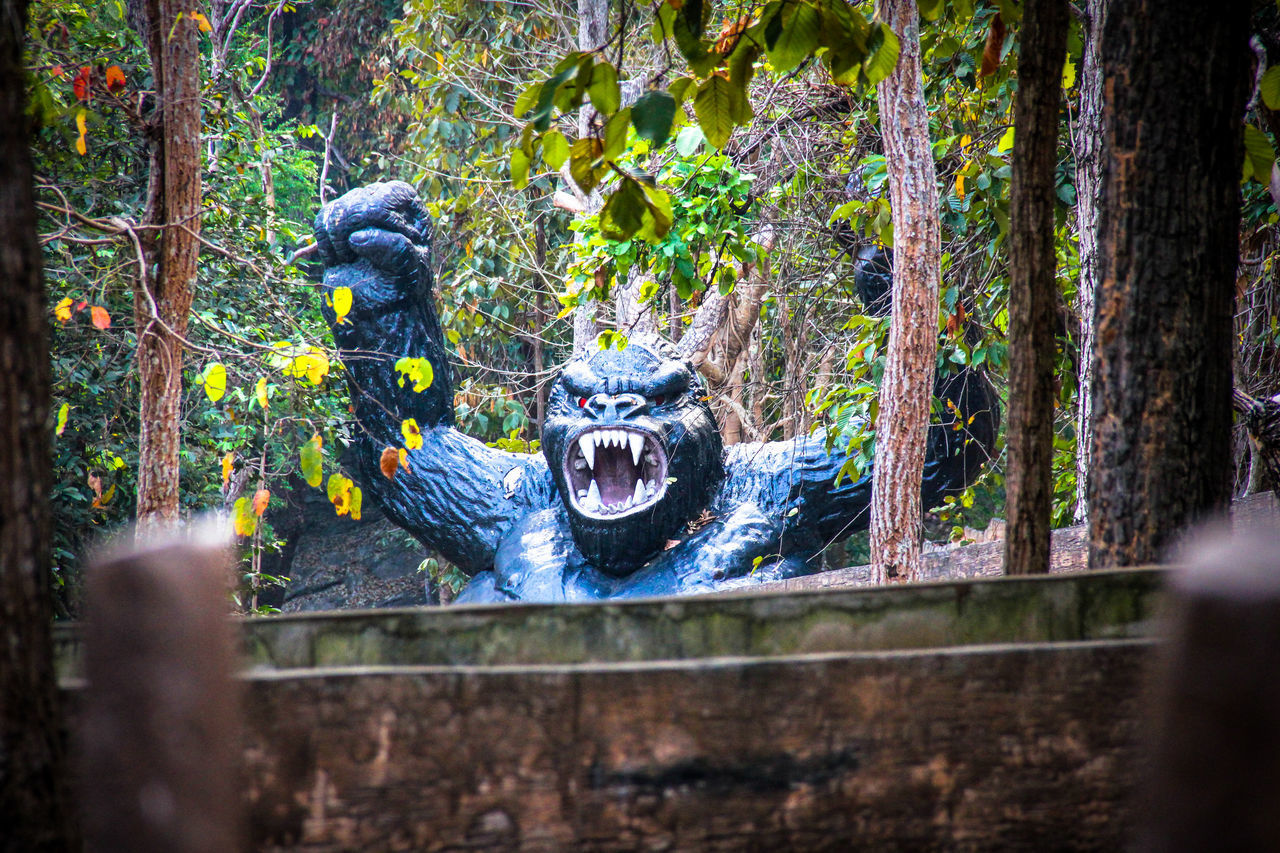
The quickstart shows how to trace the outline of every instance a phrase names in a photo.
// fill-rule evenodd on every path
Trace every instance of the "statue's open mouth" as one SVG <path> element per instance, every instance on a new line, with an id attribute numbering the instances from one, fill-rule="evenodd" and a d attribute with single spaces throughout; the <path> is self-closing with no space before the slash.
<path id="1" fill-rule="evenodd" d="M 629 428 L 617 427 L 598 427 L 585 430 L 572 441 L 565 462 L 565 479 L 569 487 L 569 498 L 574 509 L 581 515 L 595 519 L 612 520 L 636 514 L 658 503 L 666 491 L 667 456 L 661 445 L 652 434 Z"/>

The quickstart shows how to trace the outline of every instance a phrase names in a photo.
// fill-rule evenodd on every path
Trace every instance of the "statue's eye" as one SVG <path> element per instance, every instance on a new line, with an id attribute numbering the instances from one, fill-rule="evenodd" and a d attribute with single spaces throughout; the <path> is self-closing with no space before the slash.
<path id="1" fill-rule="evenodd" d="M 653 403 L 658 406 L 660 406 L 664 404 L 666 400 L 666 395 L 659 394 L 653 398 Z"/>
<path id="2" fill-rule="evenodd" d="M 587 397 L 578 397 L 576 401 L 578 406 L 581 408 L 585 408 L 587 401 Z"/>

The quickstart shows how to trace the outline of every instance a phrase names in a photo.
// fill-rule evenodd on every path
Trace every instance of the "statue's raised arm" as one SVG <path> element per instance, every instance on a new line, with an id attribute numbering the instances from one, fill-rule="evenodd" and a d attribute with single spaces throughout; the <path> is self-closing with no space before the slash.
<path id="1" fill-rule="evenodd" d="M 671 344 L 653 336 L 635 336 L 624 348 L 593 351 L 569 361 L 553 384 L 541 437 L 545 458 L 499 452 L 455 430 L 452 376 L 432 296 L 428 217 L 409 184 L 385 182 L 354 191 L 322 209 L 316 223 L 328 290 L 350 288 L 353 307 L 342 323 L 326 308 L 352 386 L 363 478 L 393 519 L 474 577 L 459 601 L 584 600 L 702 591 L 811 573 L 823 547 L 868 525 L 871 475 L 835 482 L 846 458 L 839 448 L 828 454 L 821 436 L 724 448 L 702 378 Z M 952 422 L 931 427 L 924 485 L 928 506 L 971 482 L 994 444 L 998 416 L 990 387 L 980 373 L 965 372 L 939 380 L 938 396 L 952 401 Z M 422 432 L 422 446 L 408 453 L 409 469 L 388 480 L 378 471 L 381 452 L 404 443 L 401 426 L 411 418 Z M 400 358 L 426 359 L 433 379 L 418 389 L 394 367 Z"/>
<path id="2" fill-rule="evenodd" d="M 328 299 L 323 306 L 348 376 L 358 429 L 357 450 L 364 481 L 391 518 L 470 575 L 491 567 L 499 542 L 520 518 L 551 505 L 554 490 L 542 457 L 498 451 L 455 430 L 452 373 L 433 299 L 429 217 L 412 186 L 402 182 L 377 183 L 352 191 L 323 207 L 314 222 L 317 240 L 325 266 L 324 287 L 327 295 L 344 286 L 351 291 L 351 309 L 339 324 Z M 382 450 L 405 446 L 404 425 L 411 421 L 421 433 L 422 446 L 407 451 L 408 467 L 389 480 L 379 471 Z M 400 358 L 426 359 L 432 376 L 426 386 L 394 368 Z"/>

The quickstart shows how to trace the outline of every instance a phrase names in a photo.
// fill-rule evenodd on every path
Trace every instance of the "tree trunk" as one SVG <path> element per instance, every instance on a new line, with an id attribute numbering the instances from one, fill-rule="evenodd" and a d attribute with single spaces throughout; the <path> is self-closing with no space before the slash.
<path id="1" fill-rule="evenodd" d="M 938 326 L 938 289 L 940 274 L 940 242 L 936 177 L 929 140 L 927 111 L 923 96 L 917 9 L 914 0 L 876 0 L 876 16 L 893 29 L 900 41 L 900 57 L 894 70 L 878 86 L 878 100 L 888 173 L 894 232 L 893 312 L 877 422 L 871 513 L 872 580 L 877 583 L 916 579 L 919 567 L 921 527 L 921 489 L 935 367 Z"/>
<path id="2" fill-rule="evenodd" d="M 1065 58 L 1068 17 L 1066 0 L 1029 0 L 1024 7 L 1014 120 L 1015 132 L 1010 208 L 1009 403 L 1007 497 L 1008 526 L 1005 542 L 1005 569 L 1008 574 L 1048 573 L 1049 564 L 1054 406 L 1055 325 L 1057 300 L 1054 235 L 1054 181 L 1062 68 Z"/>
<path id="3" fill-rule="evenodd" d="M 1084 36 L 1083 54 L 1080 71 L 1080 103 L 1075 140 L 1079 280 L 1077 288 L 1077 309 L 1079 318 L 1077 415 L 1076 422 L 1076 503 L 1074 518 L 1077 524 L 1087 521 L 1087 484 L 1092 426 L 1091 390 L 1093 378 L 1094 305 L 1098 274 L 1098 215 L 1101 199 L 1102 86 L 1101 49 L 1102 25 L 1107 12 L 1108 0 L 1087 0 L 1087 31 Z"/>
<path id="4" fill-rule="evenodd" d="M 141 394 L 137 518 L 139 536 L 177 523 L 179 511 L 179 462 L 183 349 L 196 274 L 201 196 L 200 155 L 200 100 L 198 30 L 187 5 L 172 0 L 141 0 L 133 9 L 137 25 L 150 54 L 159 104 L 148 123 L 150 171 L 142 244 L 147 264 L 135 282 L 134 315 L 138 338 L 138 369 Z"/>
<path id="5" fill-rule="evenodd" d="M 22 58 L 26 19 L 26 0 L 5 0 L 0 6 L 0 75 L 10 83 L 0 88 L 0 377 L 0 605 L 0 624 L 4 627 L 0 650 L 0 828 L 0 851 L 47 851 L 79 849 L 69 792 L 61 707 L 55 681 L 50 625 L 54 613 L 50 587 L 51 539 L 49 504 L 51 484 L 49 400 L 50 369 L 46 306 L 36 232 Z"/>
<path id="6" fill-rule="evenodd" d="M 608 0 L 576 0 L 579 20 L 578 43 L 579 50 L 586 52 L 595 50 L 604 44 L 607 34 Z M 592 351 L 599 333 L 599 320 L 600 306 L 596 300 L 590 299 L 580 303 L 573 313 L 573 355 L 577 357 Z M 585 103 L 579 111 L 578 120 L 578 138 L 585 138 L 590 134 L 592 121 L 598 113 L 591 104 Z M 603 198 L 597 189 L 581 196 L 580 200 L 588 214 L 596 213 L 603 207 Z M 577 193 L 580 192 L 569 176 L 567 161 L 561 173 Z M 602 282 L 598 274 L 597 285 Z"/>
<path id="7" fill-rule="evenodd" d="M 1242 0 L 1206 4 L 1196 1 L 1156 4 L 1148 0 L 1113 0 L 1104 23 L 1104 173 L 1099 248 L 1101 263 L 1095 322 L 1092 467 L 1089 484 L 1090 568 L 1145 564 L 1161 559 L 1174 537 L 1208 514 L 1225 510 L 1231 494 L 1232 314 L 1241 202 L 1242 123 L 1249 69 L 1248 29 L 1250 4 Z"/>

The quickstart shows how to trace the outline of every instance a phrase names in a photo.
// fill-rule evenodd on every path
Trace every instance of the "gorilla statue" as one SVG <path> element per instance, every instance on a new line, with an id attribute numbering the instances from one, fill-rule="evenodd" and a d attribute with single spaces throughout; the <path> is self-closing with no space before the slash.
<path id="1" fill-rule="evenodd" d="M 812 573 L 822 548 L 869 524 L 870 477 L 834 481 L 846 458 L 837 450 L 828 455 L 822 436 L 724 447 L 701 378 L 668 342 L 646 336 L 569 361 L 555 382 L 542 432 L 542 456 L 504 452 L 467 436 L 455 429 L 452 374 L 433 300 L 428 216 L 411 185 L 390 181 L 355 190 L 322 208 L 315 226 L 325 269 L 324 288 L 349 287 L 353 306 L 341 323 L 324 307 L 349 377 L 359 436 L 356 449 L 364 482 L 390 518 L 472 577 L 458 602 L 574 601 L 684 593 L 729 588 Z M 971 483 L 994 443 L 998 417 L 991 388 L 980 375 L 963 372 L 939 379 L 937 392 L 954 403 L 965 424 L 943 423 L 930 428 L 923 497 L 927 507 Z M 423 446 L 407 452 L 408 467 L 389 480 L 379 472 L 382 450 L 402 444 L 401 424 L 411 417 L 420 427 Z M 393 363 L 405 356 L 428 359 L 434 371 L 432 384 L 418 391 L 399 378 Z"/>

